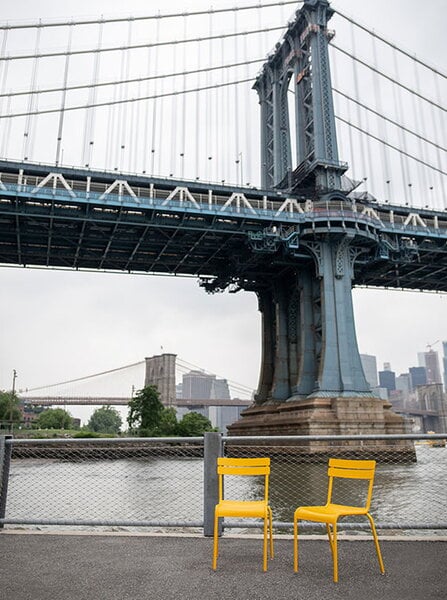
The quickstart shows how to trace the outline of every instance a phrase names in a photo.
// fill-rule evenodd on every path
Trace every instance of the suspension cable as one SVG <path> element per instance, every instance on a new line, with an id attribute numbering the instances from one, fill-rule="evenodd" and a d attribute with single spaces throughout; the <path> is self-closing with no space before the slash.
<path id="1" fill-rule="evenodd" d="M 447 79 L 447 74 L 442 72 L 430 65 L 424 62 L 416 56 L 406 51 L 399 47 L 380 35 L 355 21 L 350 17 L 344 14 L 340 11 L 338 9 L 334 9 L 335 13 L 359 28 L 373 36 L 392 48 L 426 68 L 440 76 Z"/>
<path id="2" fill-rule="evenodd" d="M 82 55 L 103 52 L 125 51 L 148 48 L 158 46 L 169 46 L 197 42 L 215 40 L 219 40 L 223 38 L 227 38 L 257 34 L 274 31 L 281 31 L 287 28 L 282 24 L 281 26 L 271 27 L 239 32 L 222 33 L 215 35 L 197 37 L 177 40 L 159 41 L 160 42 L 134 44 L 126 46 L 113 46 L 98 48 L 92 48 L 67 51 L 62 51 L 17 55 L 0 56 L 0 61 L 25 60 L 30 59 L 51 58 L 69 55 Z"/>
<path id="3" fill-rule="evenodd" d="M 401 154 L 443 175 L 447 175 L 447 171 L 445 171 L 440 168 L 434 166 L 416 157 L 394 145 L 382 139 L 368 131 L 339 116 L 336 115 L 336 119 L 355 129 L 377 141 L 395 150 Z"/>
<path id="4" fill-rule="evenodd" d="M 87 104 L 71 106 L 65 108 L 65 111 L 84 110 L 92 108 L 116 105 L 126 103 L 137 102 L 165 97 L 176 96 L 185 93 L 190 93 L 200 91 L 205 91 L 209 89 L 214 89 L 221 88 L 233 85 L 237 85 L 253 81 L 252 78 L 247 78 L 238 80 L 206 86 L 202 86 L 198 88 L 193 88 L 181 90 L 134 98 L 135 97 L 122 100 L 113 100 L 105 102 L 99 102 L 92 104 Z M 60 112 L 60 108 L 52 108 L 48 109 L 43 109 L 30 112 L 26 112 L 5 114 L 0 114 L 0 120 L 2 119 L 32 115 L 48 114 Z"/>
<path id="5" fill-rule="evenodd" d="M 259 3 L 245 6 L 236 6 L 229 8 L 213 8 L 205 10 L 191 11 L 184 11 L 180 13 L 172 13 L 143 16 L 113 17 L 106 19 L 102 18 L 98 19 L 90 19 L 66 22 L 49 22 L 43 23 L 39 22 L 18 24 L 12 25 L 8 24 L 0 25 L 0 30 L 12 30 L 36 28 L 51 27 L 64 27 L 68 25 L 91 25 L 115 23 L 131 21 L 135 22 L 139 21 L 198 16 L 211 13 L 215 14 L 236 11 L 241 11 L 287 5 L 301 3 L 305 0 L 279 0 L 263 4 Z"/>
<path id="6" fill-rule="evenodd" d="M 413 130 L 408 128 L 394 120 L 390 118 L 385 116 L 382 112 L 377 111 L 371 107 L 365 104 L 336 88 L 333 88 L 333 92 L 343 97 L 349 101 L 357 104 L 369 112 L 389 123 L 395 126 L 400 128 L 406 132 L 431 145 L 437 149 L 447 152 L 447 148 L 440 145 L 428 139 L 422 135 L 417 133 Z"/>
<path id="7" fill-rule="evenodd" d="M 403 84 L 396 79 L 382 72 L 374 67 L 370 64 L 357 57 L 351 53 L 347 51 L 332 43 L 331 42 L 331 47 L 337 50 L 343 54 L 358 62 L 372 71 L 404 89 L 408 92 L 418 97 L 426 102 L 443 111 L 447 113 L 447 108 L 441 105 L 434 101 L 427 98 L 404 84 Z"/>
<path id="8" fill-rule="evenodd" d="M 32 388 L 27 388 L 24 393 L 27 393 L 44 389 L 46 389 L 78 382 L 109 374 L 124 370 L 132 367 L 139 366 L 145 364 L 145 360 L 143 360 L 138 362 L 129 364 L 124 366 L 109 370 L 85 376 L 53 384 L 40 386 Z"/>

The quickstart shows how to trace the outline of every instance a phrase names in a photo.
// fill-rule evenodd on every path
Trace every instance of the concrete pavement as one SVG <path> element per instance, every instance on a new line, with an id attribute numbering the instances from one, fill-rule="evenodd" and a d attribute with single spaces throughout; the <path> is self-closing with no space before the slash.
<path id="1" fill-rule="evenodd" d="M 200 600 L 276 600 L 301 599 L 324 600 L 340 599 L 347 600 L 447 600 L 447 543 L 445 539 L 417 541 L 402 538 L 390 540 L 381 538 L 381 544 L 386 571 L 385 575 L 380 574 L 372 540 L 339 540 L 339 584 L 333 584 L 331 558 L 328 541 L 321 539 L 303 539 L 300 545 L 300 570 L 298 574 L 293 573 L 292 540 L 281 536 L 275 537 L 275 557 L 266 573 L 262 572 L 262 539 L 238 535 L 221 539 L 217 572 L 211 570 L 212 540 L 200 536 L 91 534 L 14 532 L 6 529 L 0 532 L 0 597 L 5 600 Z"/>

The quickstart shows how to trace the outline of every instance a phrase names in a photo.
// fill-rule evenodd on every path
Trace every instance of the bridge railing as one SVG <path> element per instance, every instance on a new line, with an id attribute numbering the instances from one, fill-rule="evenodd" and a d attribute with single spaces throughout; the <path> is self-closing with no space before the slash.
<path id="1" fill-rule="evenodd" d="M 214 505 L 217 497 L 215 465 L 218 455 L 241 456 L 265 455 L 272 458 L 270 497 L 276 531 L 290 532 L 293 512 L 298 505 L 325 503 L 327 486 L 326 464 L 329 456 L 352 458 L 376 458 L 377 467 L 372 509 L 378 528 L 384 530 L 447 529 L 447 449 L 445 445 L 447 434 L 386 436 L 350 436 L 224 437 L 217 433 L 195 438 L 140 438 L 23 440 L 0 436 L 0 526 L 61 527 L 155 528 L 159 530 L 186 528 L 211 534 Z M 259 490 L 257 481 L 249 483 L 228 483 L 226 490 L 230 495 L 233 490 L 247 498 L 254 498 Z M 351 520 L 340 526 L 348 530 L 362 530 L 368 524 Z M 352 491 L 347 483 L 337 491 L 339 502 L 343 502 Z M 238 532 L 251 524 L 228 521 L 224 526 Z M 310 524 L 303 524 L 303 531 L 320 531 Z"/>

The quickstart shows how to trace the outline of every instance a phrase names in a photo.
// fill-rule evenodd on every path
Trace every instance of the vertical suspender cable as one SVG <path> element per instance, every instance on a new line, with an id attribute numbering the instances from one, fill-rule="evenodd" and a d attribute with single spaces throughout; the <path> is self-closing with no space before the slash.
<path id="1" fill-rule="evenodd" d="M 389 191 L 389 180 L 390 182 L 389 166 L 388 147 L 384 144 L 380 144 L 380 149 L 382 166 L 384 199 L 391 199 L 388 197 Z M 376 109 L 380 116 L 383 114 L 382 97 L 381 82 L 381 78 L 377 76 L 376 84 L 374 87 Z M 387 140 L 387 132 L 386 121 L 378 116 L 377 117 L 378 132 L 380 139 Z M 377 70 L 378 68 L 376 37 L 372 35 L 372 45 L 374 65 Z"/>
<path id="2" fill-rule="evenodd" d="M 206 141 L 207 163 L 206 177 L 208 181 L 212 181 L 212 147 L 211 143 L 212 135 L 211 137 L 212 114 L 212 90 L 210 89 L 211 81 L 211 74 L 209 70 L 207 72 L 207 85 L 209 89 L 207 91 L 207 98 L 205 110 L 206 114 Z M 212 38 L 209 42 L 208 67 L 212 66 L 213 58 L 213 47 Z M 213 32 L 213 11 L 211 7 L 209 14 L 209 36 L 211 39 Z"/>
<path id="3" fill-rule="evenodd" d="M 183 55 L 183 83 L 182 106 L 182 121 L 181 144 L 180 149 L 181 171 L 181 176 L 183 180 L 185 176 L 185 152 L 186 130 L 186 108 L 187 94 L 185 93 L 186 87 L 186 77 L 185 73 L 186 69 L 186 53 L 184 50 Z M 186 38 L 187 23 L 186 22 L 187 18 L 186 13 L 183 17 L 183 39 L 187 39 Z"/>
<path id="4" fill-rule="evenodd" d="M 197 91 L 195 92 L 196 106 L 196 111 L 195 120 L 196 124 L 195 139 L 195 176 L 198 180 L 200 176 L 199 155 L 199 149 L 201 146 L 201 133 L 204 129 L 200 125 L 200 92 L 198 91 L 200 87 L 200 79 L 201 57 L 201 51 L 200 42 L 197 42 Z"/>
<path id="5" fill-rule="evenodd" d="M 242 168 L 241 164 L 242 158 L 240 151 L 239 132 L 239 100 L 238 85 L 234 85 L 234 128 L 235 138 L 234 142 L 235 160 L 235 184 L 241 184 L 240 175 Z M 234 50 L 235 60 L 238 61 L 238 36 L 234 36 Z M 238 30 L 238 21 L 237 17 L 238 13 L 236 9 L 234 12 L 234 30 L 236 34 Z"/>
<path id="6" fill-rule="evenodd" d="M 126 153 L 127 139 L 129 135 L 127 129 L 127 117 L 128 103 L 125 101 L 122 105 L 122 112 L 120 109 L 120 115 L 121 119 L 119 136 L 120 134 L 120 160 L 119 169 L 124 170 L 124 158 Z M 130 56 L 131 50 L 124 51 L 124 78 L 129 79 L 130 61 Z M 128 33 L 127 46 L 131 46 L 132 36 L 132 30 L 133 22 L 130 18 L 128 26 Z M 129 93 L 129 86 L 120 86 L 121 89 L 124 88 L 121 98 L 127 100 Z"/>
<path id="7" fill-rule="evenodd" d="M 157 79 L 154 79 L 153 88 L 153 93 L 155 97 L 153 101 L 152 123 L 151 140 L 151 166 L 150 170 L 152 176 L 155 170 L 155 163 L 156 141 L 157 117 L 157 110 L 158 104 L 157 97 Z M 158 46 L 156 45 L 153 53 L 154 57 L 153 66 L 153 74 L 158 74 Z M 160 19 L 157 19 L 156 28 L 156 43 L 158 44 L 159 40 L 160 28 Z M 158 155 L 161 151 L 159 148 Z"/>
<path id="8" fill-rule="evenodd" d="M 41 27 L 38 27 L 36 32 L 35 57 L 33 62 L 31 82 L 31 91 L 35 91 L 38 71 L 38 53 L 40 41 Z M 29 158 L 31 128 L 32 122 L 32 115 L 28 114 L 26 118 L 24 135 L 23 146 L 23 160 L 28 160 Z M 36 94 L 30 94 L 28 102 L 28 113 L 33 112 L 36 108 Z"/>
<path id="9" fill-rule="evenodd" d="M 231 171 L 229 166 L 230 144 L 230 85 L 225 85 L 227 86 L 221 91 L 225 98 L 223 114 L 222 148 L 221 154 L 222 160 L 222 180 L 229 180 Z M 221 51 L 222 57 L 226 56 L 225 49 L 225 40 L 221 38 Z M 228 69 L 225 69 L 224 74 L 224 83 L 228 83 L 229 77 Z"/>
<path id="10" fill-rule="evenodd" d="M 402 152 L 399 153 L 400 159 L 401 171 L 403 187 L 403 193 L 404 199 L 408 198 L 407 186 L 411 195 L 411 183 L 409 180 L 406 156 L 405 158 Z M 402 101 L 400 88 L 394 84 L 393 88 L 396 113 L 399 119 L 404 120 L 404 111 L 402 105 Z M 402 128 L 399 128 L 399 132 L 400 142 L 405 151 L 406 149 L 406 140 L 404 132 Z M 393 57 L 395 76 L 396 80 L 399 72 L 398 68 L 396 54 L 396 50 L 393 48 Z"/>
<path id="11" fill-rule="evenodd" d="M 177 95 L 173 95 L 171 98 L 171 117 L 170 121 L 171 127 L 171 153 L 169 171 L 170 176 L 172 176 L 176 173 L 177 155 Z M 172 72 L 176 74 L 177 50 L 177 45 L 175 44 L 172 50 Z M 177 77 L 172 77 L 172 88 L 175 90 L 177 86 Z"/>
<path id="12" fill-rule="evenodd" d="M 73 28 L 73 24 L 69 24 L 69 32 L 67 46 L 67 52 L 65 58 L 65 63 L 63 84 L 63 88 L 61 100 L 61 108 L 59 114 L 59 118 L 57 140 L 56 154 L 55 161 L 56 166 L 60 164 L 61 158 L 61 149 L 63 130 L 64 123 L 65 111 L 67 88 L 69 66 L 70 58 L 70 54 L 72 38 Z"/>
<path id="13" fill-rule="evenodd" d="M 252 116 L 250 108 L 250 96 L 247 88 L 244 84 L 245 110 L 245 142 L 243 150 L 245 159 L 244 164 L 246 173 L 245 178 L 246 182 L 251 182 L 252 180 L 251 174 L 252 170 L 252 154 L 250 145 L 252 125 Z M 249 79 L 249 67 L 247 63 L 248 59 L 248 43 L 247 36 L 244 36 L 244 52 L 245 72 L 245 79 Z"/>
<path id="14" fill-rule="evenodd" d="M 438 137 L 435 141 L 447 139 L 446 123 L 445 119 L 439 110 L 437 112 L 439 119 L 439 123 L 437 123 L 435 110 L 431 110 L 434 132 L 438 131 Z M 446 177 L 439 172 L 440 189 L 441 199 L 442 197 L 443 208 L 447 208 Z M 436 96 L 438 104 L 441 104 L 441 95 L 439 87 L 439 77 L 433 72 L 434 84 L 436 91 Z M 439 167 L 443 164 L 439 148 L 438 147 L 437 152 L 438 163 Z"/>
<path id="15" fill-rule="evenodd" d="M 2 61 L 0 68 L 1 92 L 2 94 L 6 93 L 6 85 L 9 65 L 10 61 Z M 3 127 L 1 149 L 1 155 L 4 156 L 8 138 L 6 135 L 6 131 L 10 125 L 10 119 L 6 119 L 6 123 L 3 123 Z M 0 52 L 0 56 L 2 57 L 6 56 L 6 51 L 8 35 L 8 30 L 4 30 L 2 42 Z M 10 110 L 11 97 L 9 97 L 7 103 L 7 109 L 6 114 L 8 114 Z M 4 98 L 0 98 L 0 113 L 3 113 L 3 106 Z"/>
<path id="16" fill-rule="evenodd" d="M 413 106 L 415 127 L 416 133 L 423 135 L 427 130 L 425 124 L 423 115 L 424 113 L 425 107 L 420 105 L 420 101 L 417 100 L 416 96 L 412 93 L 412 102 Z M 427 172 L 425 167 L 417 163 L 412 169 L 416 168 L 418 174 L 419 184 L 419 193 L 421 196 L 426 198 L 428 194 Z M 417 137 L 420 157 L 424 162 L 426 158 L 425 153 L 425 148 L 420 137 Z M 414 73 L 414 81 L 419 83 L 418 72 L 418 65 L 416 61 L 413 61 Z M 418 92 L 420 92 L 420 87 L 418 84 Z"/>
<path id="17" fill-rule="evenodd" d="M 368 176 L 365 158 L 366 157 L 365 142 L 364 138 L 362 134 L 359 135 L 360 153 L 360 159 L 361 167 L 362 171 L 361 176 L 365 182 Z M 352 60 L 353 73 L 353 77 L 355 98 L 359 98 L 359 90 L 358 79 L 357 62 Z M 358 125 L 363 130 L 363 122 L 361 109 L 359 104 L 356 104 L 356 109 Z M 352 51 L 355 56 L 356 53 L 356 49 L 354 29 L 351 23 L 351 33 Z"/>
<path id="18" fill-rule="evenodd" d="M 96 102 L 98 90 L 95 84 L 98 82 L 100 63 L 103 28 L 103 22 L 99 23 L 97 51 L 94 56 L 92 75 L 92 85 L 89 90 L 88 101 L 89 108 L 87 108 L 85 116 L 84 135 L 83 147 L 82 164 L 88 168 L 92 162 L 94 139 L 95 109 L 90 106 Z"/>

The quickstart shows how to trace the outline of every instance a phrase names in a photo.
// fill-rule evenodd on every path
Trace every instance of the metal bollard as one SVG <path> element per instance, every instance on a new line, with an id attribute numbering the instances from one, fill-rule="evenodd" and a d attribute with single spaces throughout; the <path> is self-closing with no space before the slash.
<path id="1" fill-rule="evenodd" d="M 13 435 L 2 435 L 0 438 L 0 519 L 5 519 L 6 507 L 8 484 L 9 478 L 10 464 L 12 451 L 12 443 L 7 444 L 6 440 L 12 440 Z M 4 527 L 4 523 L 0 523 L 0 530 Z"/>
<path id="2" fill-rule="evenodd" d="M 223 452 L 222 443 L 222 437 L 221 433 L 214 432 L 204 433 L 204 536 L 213 536 L 214 528 L 214 510 L 215 506 L 218 502 L 218 493 L 217 458 L 221 456 Z M 221 534 L 222 528 L 220 524 L 219 529 L 219 535 Z"/>

